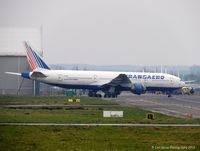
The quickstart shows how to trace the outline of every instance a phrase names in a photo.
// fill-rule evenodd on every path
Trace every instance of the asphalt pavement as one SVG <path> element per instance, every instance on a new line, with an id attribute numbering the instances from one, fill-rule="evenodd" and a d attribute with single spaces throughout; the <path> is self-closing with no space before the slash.
<path id="1" fill-rule="evenodd" d="M 157 94 L 153 94 L 135 95 L 130 93 L 126 93 L 121 95 L 116 99 L 111 99 L 116 102 L 123 106 L 136 107 L 155 112 L 157 112 L 168 115 L 173 116 L 184 118 L 188 118 L 187 117 L 189 114 L 192 115 L 192 118 L 200 118 L 200 96 L 194 95 L 174 95 L 171 97 L 167 97 L 167 95 Z"/>

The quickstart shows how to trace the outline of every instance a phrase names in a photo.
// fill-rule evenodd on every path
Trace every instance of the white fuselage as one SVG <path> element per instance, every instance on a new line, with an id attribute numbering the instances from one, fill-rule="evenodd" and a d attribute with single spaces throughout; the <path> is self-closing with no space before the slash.
<path id="1" fill-rule="evenodd" d="M 80 86 L 80 88 L 84 87 L 85 86 L 100 86 L 110 82 L 111 80 L 115 78 L 120 74 L 126 74 L 133 84 L 136 83 L 140 83 L 144 85 L 146 87 L 151 87 L 172 88 L 179 88 L 184 86 L 185 84 L 180 79 L 180 78 L 169 74 L 163 73 L 157 73 L 137 72 L 120 72 L 100 71 L 85 71 L 65 70 L 45 70 L 41 72 L 47 77 L 41 77 L 43 78 L 37 77 L 31 77 L 31 71 L 30 74 L 31 79 L 39 80 L 39 81 L 50 84 L 63 85 L 69 85 L 67 86 L 73 85 Z"/>

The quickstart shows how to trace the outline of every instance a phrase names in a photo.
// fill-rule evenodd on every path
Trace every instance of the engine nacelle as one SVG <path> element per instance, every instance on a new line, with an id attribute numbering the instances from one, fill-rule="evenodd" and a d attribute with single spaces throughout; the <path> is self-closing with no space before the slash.
<path id="1" fill-rule="evenodd" d="M 194 94 L 195 91 L 194 90 L 192 87 L 182 87 L 181 89 L 181 93 L 184 94 L 189 94 L 187 95 Z"/>
<path id="2" fill-rule="evenodd" d="M 143 84 L 137 83 L 135 85 L 134 83 L 131 87 L 131 90 L 130 90 L 132 93 L 140 95 L 140 94 L 144 94 L 146 92 L 146 88 Z"/>

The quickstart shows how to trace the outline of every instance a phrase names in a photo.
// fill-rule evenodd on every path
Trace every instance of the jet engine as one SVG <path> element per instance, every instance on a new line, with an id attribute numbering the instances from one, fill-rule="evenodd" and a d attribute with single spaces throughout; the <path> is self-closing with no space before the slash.
<path id="1" fill-rule="evenodd" d="M 182 87 L 181 89 L 181 93 L 184 94 L 189 94 L 187 95 L 194 94 L 195 91 L 194 90 L 192 87 Z"/>
<path id="2" fill-rule="evenodd" d="M 139 83 L 135 83 L 137 84 L 133 84 L 131 87 L 131 90 L 130 91 L 134 94 L 139 94 L 137 95 L 144 94 L 146 91 L 146 89 L 144 85 Z"/>

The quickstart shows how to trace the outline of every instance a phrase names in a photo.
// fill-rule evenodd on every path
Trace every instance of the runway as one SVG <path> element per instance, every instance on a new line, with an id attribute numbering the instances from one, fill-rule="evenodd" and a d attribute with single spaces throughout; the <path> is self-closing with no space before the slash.
<path id="1" fill-rule="evenodd" d="M 65 108 L 66 109 L 73 109 L 77 108 L 78 109 L 83 108 L 81 109 L 86 108 L 86 109 L 89 108 L 97 108 L 102 107 L 102 108 L 106 107 L 107 108 L 111 108 L 115 107 L 116 108 L 120 106 L 116 105 L 91 105 L 75 104 L 71 104 L 67 105 L 61 104 L 54 104 L 50 105 L 44 104 L 37 105 L 39 104 L 28 104 L 24 105 L 0 105 L 0 107 L 6 108 L 17 109 L 61 109 Z"/>
<path id="2" fill-rule="evenodd" d="M 140 124 L 118 123 L 117 124 L 113 123 L 105 124 L 107 123 L 0 123 L 0 126 L 112 126 L 116 127 L 120 126 L 139 127 L 199 127 L 200 125 L 200 124 Z"/>
<path id="3" fill-rule="evenodd" d="M 158 94 L 160 95 L 152 94 L 146 94 L 138 96 L 138 95 L 131 94 L 127 93 L 128 94 L 124 94 L 120 95 L 117 99 L 111 99 L 116 102 L 123 106 L 134 107 L 136 107 L 148 110 L 155 112 L 157 112 L 168 115 L 173 116 L 184 118 L 186 118 L 188 113 L 191 113 L 194 119 L 195 118 L 200 118 L 200 96 L 191 95 L 193 96 L 185 95 L 175 95 L 169 98 L 165 95 Z"/>

